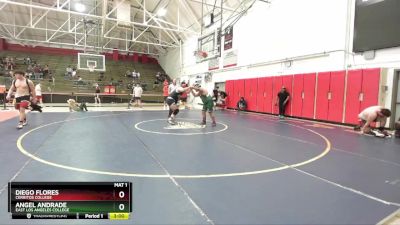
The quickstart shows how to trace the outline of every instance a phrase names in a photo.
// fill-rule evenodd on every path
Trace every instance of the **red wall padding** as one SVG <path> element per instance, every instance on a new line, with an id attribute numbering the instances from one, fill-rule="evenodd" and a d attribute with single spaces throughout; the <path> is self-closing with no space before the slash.
<path id="1" fill-rule="evenodd" d="M 244 97 L 247 102 L 247 110 L 252 111 L 257 111 L 258 107 L 257 106 L 257 99 L 258 83 L 258 79 L 256 78 L 252 78 L 254 79 L 246 79 L 245 82 L 245 92 Z"/>
<path id="2" fill-rule="evenodd" d="M 366 108 L 370 106 L 377 105 L 378 103 L 379 90 L 380 74 L 380 70 L 379 68 L 377 69 L 363 69 L 362 91 L 363 95 L 363 100 L 361 101 L 360 108 L 360 112 Z"/>
<path id="3" fill-rule="evenodd" d="M 243 79 L 241 80 L 235 80 L 234 83 L 234 94 L 233 98 L 234 102 L 233 102 L 235 109 L 237 103 L 240 99 L 240 97 L 244 97 L 245 92 L 244 89 L 245 80 Z"/>
<path id="4" fill-rule="evenodd" d="M 296 74 L 298 75 L 294 75 L 293 82 L 293 88 L 292 92 L 293 92 L 291 97 L 292 101 L 292 116 L 299 117 L 303 116 L 302 115 L 303 101 L 302 94 L 303 96 L 303 85 L 304 81 L 303 78 L 303 74 Z"/>
<path id="5" fill-rule="evenodd" d="M 227 92 L 227 96 L 226 103 L 228 108 L 234 108 L 234 102 L 233 98 L 234 94 L 233 91 L 234 93 L 234 81 L 232 80 L 228 80 L 227 82 L 226 80 L 225 89 L 226 94 Z"/>
<path id="6" fill-rule="evenodd" d="M 113 52 L 113 61 L 118 61 L 119 59 L 119 54 L 117 49 L 114 49 Z"/>
<path id="7" fill-rule="evenodd" d="M 347 76 L 345 71 L 338 71 L 314 73 L 279 76 L 275 76 L 247 79 L 226 81 L 226 91 L 228 94 L 228 108 L 236 108 L 236 104 L 240 97 L 244 97 L 248 102 L 248 110 L 267 113 L 278 114 L 278 107 L 275 106 L 277 95 L 283 84 L 291 95 L 291 99 L 285 114 L 299 117 L 337 122 L 343 122 L 351 124 L 355 124 L 359 121 L 357 117 L 360 111 L 370 106 L 378 104 L 380 79 L 380 68 L 373 69 L 353 70 L 347 71 Z M 345 110 L 345 116 L 342 115 Z M 345 89 L 346 80 L 347 84 Z"/>
<path id="8" fill-rule="evenodd" d="M 272 111 L 272 102 L 273 88 L 272 83 L 273 85 L 273 78 L 271 77 L 266 77 L 262 78 L 258 78 L 258 84 L 257 99 L 258 111 L 260 112 L 271 113 Z"/>
<path id="9" fill-rule="evenodd" d="M 321 120 L 327 120 L 328 118 L 329 102 L 328 95 L 330 91 L 331 72 L 321 72 L 323 73 L 318 73 L 317 89 L 316 98 L 316 113 L 315 118 Z"/>
<path id="10" fill-rule="evenodd" d="M 5 39 L 0 39 L 0 51 L 6 50 L 6 44 Z"/>
<path id="11" fill-rule="evenodd" d="M 329 101 L 329 109 L 327 121 L 339 122 L 342 122 L 343 117 L 344 101 L 345 82 L 346 72 L 344 71 L 337 71 L 335 72 L 331 72 L 330 81 L 330 88 L 331 98 Z"/>
<path id="12" fill-rule="evenodd" d="M 313 118 L 314 114 L 314 110 L 315 92 L 316 77 L 316 73 L 312 73 L 308 74 L 304 74 L 303 79 L 303 90 L 304 94 L 302 112 L 302 117 L 309 118 Z"/>
<path id="13" fill-rule="evenodd" d="M 359 114 L 360 106 L 360 102 L 359 98 L 362 90 L 362 70 L 351 70 L 353 71 L 348 71 L 347 80 L 347 86 L 346 91 L 347 89 L 346 100 L 346 106 L 345 123 L 356 124 L 358 120 L 357 115 Z"/>

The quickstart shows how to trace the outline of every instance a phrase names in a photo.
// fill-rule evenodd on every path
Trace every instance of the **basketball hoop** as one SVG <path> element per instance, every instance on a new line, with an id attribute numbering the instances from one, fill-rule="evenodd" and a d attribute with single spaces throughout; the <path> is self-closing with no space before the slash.
<path id="1" fill-rule="evenodd" d="M 196 56 L 196 61 L 199 62 L 200 62 L 205 59 L 206 59 L 208 55 L 207 52 L 198 50 L 194 52 L 195 58 Z"/>

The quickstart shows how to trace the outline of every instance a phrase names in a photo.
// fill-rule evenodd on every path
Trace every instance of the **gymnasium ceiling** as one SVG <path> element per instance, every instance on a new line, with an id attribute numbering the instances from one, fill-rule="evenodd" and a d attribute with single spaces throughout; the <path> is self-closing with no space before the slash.
<path id="1" fill-rule="evenodd" d="M 191 36 L 200 36 L 205 30 L 203 23 L 204 19 L 210 19 L 210 13 L 214 13 L 214 23 L 220 23 L 221 7 L 223 23 L 229 18 L 233 18 L 242 14 L 250 6 L 257 0 L 130 0 L 6 0 L 0 0 L 0 37 L 22 45 L 60 47 L 64 48 L 85 49 L 89 51 L 110 51 L 115 48 L 123 52 L 135 52 L 156 55 L 165 54 L 169 48 L 178 48 L 180 40 L 184 41 Z M 117 7 L 126 3 L 130 6 L 130 22 L 122 22 L 117 19 Z M 86 6 L 84 11 L 78 12 L 76 8 L 76 3 L 81 3 Z M 166 9 L 166 14 L 162 16 L 157 15 L 160 9 Z"/>

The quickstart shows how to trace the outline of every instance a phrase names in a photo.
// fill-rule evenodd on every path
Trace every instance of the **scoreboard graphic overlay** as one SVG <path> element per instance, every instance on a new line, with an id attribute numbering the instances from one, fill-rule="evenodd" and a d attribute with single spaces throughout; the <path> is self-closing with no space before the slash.
<path id="1" fill-rule="evenodd" d="M 132 182 L 10 182 L 8 185 L 8 210 L 11 214 L 13 219 L 103 219 L 118 220 L 129 219 L 132 208 Z"/>

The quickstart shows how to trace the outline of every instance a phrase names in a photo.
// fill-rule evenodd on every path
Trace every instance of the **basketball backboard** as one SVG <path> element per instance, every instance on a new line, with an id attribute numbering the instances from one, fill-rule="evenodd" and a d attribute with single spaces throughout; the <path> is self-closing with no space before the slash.
<path id="1" fill-rule="evenodd" d="M 216 29 L 211 32 L 198 38 L 198 47 L 196 53 L 196 54 L 201 53 L 200 55 L 203 57 L 196 57 L 197 59 L 196 61 L 197 63 L 209 60 L 210 59 L 215 58 L 220 56 L 220 52 L 221 40 L 219 29 Z"/>
<path id="2" fill-rule="evenodd" d="M 106 71 L 105 62 L 105 56 L 103 55 L 92 54 L 86 53 L 78 53 L 78 64 L 77 66 L 78 70 L 99 71 L 104 72 Z"/>

